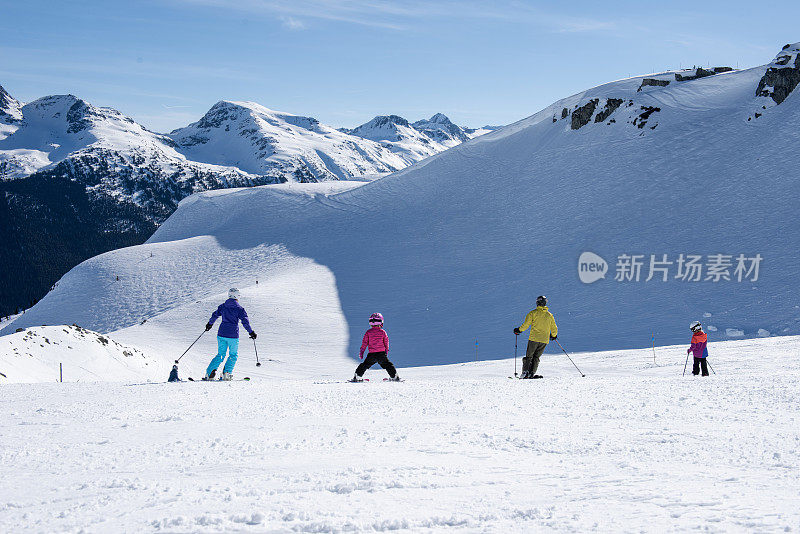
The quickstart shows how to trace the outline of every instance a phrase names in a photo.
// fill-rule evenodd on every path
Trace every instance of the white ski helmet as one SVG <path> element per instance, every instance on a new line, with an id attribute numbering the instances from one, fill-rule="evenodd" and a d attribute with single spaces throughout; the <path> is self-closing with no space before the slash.
<path id="1" fill-rule="evenodd" d="M 693 321 L 690 325 L 690 329 L 692 332 L 696 332 L 700 330 L 701 330 L 701 323 L 698 321 Z"/>
<path id="2" fill-rule="evenodd" d="M 228 298 L 230 299 L 234 299 L 238 300 L 239 296 L 240 298 L 240 293 L 238 289 L 236 288 L 230 288 L 228 294 Z"/>

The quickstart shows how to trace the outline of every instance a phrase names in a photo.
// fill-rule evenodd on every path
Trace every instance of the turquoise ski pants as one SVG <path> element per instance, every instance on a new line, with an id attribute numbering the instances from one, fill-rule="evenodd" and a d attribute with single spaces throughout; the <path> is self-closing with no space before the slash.
<path id="1" fill-rule="evenodd" d="M 239 338 L 229 338 L 218 336 L 218 353 L 212 360 L 209 365 L 206 372 L 207 376 L 211 371 L 216 370 L 225 358 L 226 352 L 230 353 L 224 367 L 223 372 L 232 373 L 233 370 L 238 357 Z"/>

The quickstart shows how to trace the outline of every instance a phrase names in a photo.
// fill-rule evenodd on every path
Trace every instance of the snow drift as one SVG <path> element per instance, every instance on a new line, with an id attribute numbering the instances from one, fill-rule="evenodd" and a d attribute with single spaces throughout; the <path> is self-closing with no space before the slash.
<path id="1" fill-rule="evenodd" d="M 187 264 L 181 274 L 193 281 L 177 290 L 169 263 L 144 263 L 126 275 L 153 284 L 152 293 L 172 295 L 162 310 L 213 294 L 229 280 L 237 280 L 237 266 L 256 250 L 278 246 L 291 255 L 325 267 L 332 274 L 350 339 L 341 346 L 329 345 L 330 352 L 354 354 L 371 311 L 384 313 L 395 359 L 402 365 L 454 362 L 473 358 L 477 340 L 480 358 L 508 357 L 513 350 L 512 328 L 519 324 L 538 294 L 547 294 L 560 329 L 559 339 L 570 350 L 615 349 L 686 341 L 689 321 L 698 318 L 717 329 L 711 340 L 730 329 L 755 337 L 760 329 L 779 335 L 799 332 L 795 275 L 798 262 L 796 200 L 800 187 L 796 148 L 800 101 L 795 91 L 753 120 L 751 112 L 767 97 L 755 95 L 769 65 L 679 81 L 674 73 L 659 73 L 654 79 L 673 80 L 667 85 L 643 83 L 645 76 L 615 81 L 566 98 L 522 121 L 467 142 L 388 177 L 345 192 L 304 190 L 285 186 L 202 193 L 188 198 L 143 248 L 179 249 Z M 58 288 L 16 322 L 20 325 L 75 321 L 103 332 L 133 323 L 149 305 L 148 297 L 118 286 L 116 291 L 96 291 L 93 271 L 121 260 L 132 252 L 123 249 L 94 259 L 71 271 Z M 738 255 L 763 258 L 757 279 L 752 272 L 738 282 L 732 266 L 726 280 L 706 280 L 710 259 L 722 254 L 734 262 Z M 579 281 L 578 257 L 588 250 L 608 262 L 606 276 L 590 285 Z M 699 282 L 678 278 L 680 257 L 701 256 L 705 269 Z M 642 256 L 641 277 L 615 280 L 622 257 Z M 672 261 L 664 282 L 660 270 L 646 282 L 651 259 Z M 116 321 L 94 312 L 111 304 L 119 310 Z M 211 241 L 217 248 L 211 261 L 204 247 Z M 304 293 L 302 280 L 287 292 Z"/>

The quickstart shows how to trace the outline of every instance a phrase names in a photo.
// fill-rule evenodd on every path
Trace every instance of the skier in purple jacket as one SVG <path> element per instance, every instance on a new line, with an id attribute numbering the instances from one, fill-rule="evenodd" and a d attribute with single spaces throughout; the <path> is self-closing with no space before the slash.
<path id="1" fill-rule="evenodd" d="M 219 366 L 225 358 L 226 353 L 229 354 L 220 380 L 232 380 L 232 372 L 238 357 L 239 333 L 238 324 L 240 320 L 243 326 L 249 333 L 250 338 L 256 339 L 257 335 L 250 326 L 248 316 L 244 308 L 237 302 L 240 295 L 239 289 L 231 288 L 228 294 L 229 299 L 222 303 L 212 315 L 206 327 L 206 331 L 210 331 L 217 318 L 222 317 L 221 323 L 218 332 L 218 352 L 209 365 L 203 380 L 213 380 Z"/>

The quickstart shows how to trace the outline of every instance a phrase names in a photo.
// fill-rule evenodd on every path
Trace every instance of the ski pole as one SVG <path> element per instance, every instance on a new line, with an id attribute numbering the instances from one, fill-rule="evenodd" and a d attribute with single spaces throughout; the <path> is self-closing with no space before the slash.
<path id="1" fill-rule="evenodd" d="M 519 335 L 515 334 L 515 365 L 514 376 L 516 377 L 518 376 L 517 369 L 517 350 L 518 336 Z"/>
<path id="2" fill-rule="evenodd" d="M 686 366 L 687 368 L 688 362 L 689 353 L 687 350 L 685 365 L 684 367 L 683 376 L 685 376 Z"/>
<path id="3" fill-rule="evenodd" d="M 583 377 L 587 376 L 582 372 L 571 358 L 567 352 L 556 338 L 555 340 L 559 346 L 578 371 L 580 373 L 582 377 Z"/>
<path id="4" fill-rule="evenodd" d="M 653 346 L 653 351 L 654 361 L 654 365 L 656 365 L 656 361 L 655 344 L 655 338 L 654 333 L 652 338 Z"/>
<path id="5" fill-rule="evenodd" d="M 716 374 L 716 373 L 710 363 L 706 357 L 706 362 L 707 364 L 714 374 Z"/>
<path id="6" fill-rule="evenodd" d="M 192 347 L 202 336 L 205 332 L 205 329 L 198 337 L 184 352 L 176 361 L 175 359 L 175 364 L 178 364 L 180 360 Z"/>
<path id="7" fill-rule="evenodd" d="M 256 366 L 260 368 L 261 364 L 258 358 L 257 348 L 255 339 L 253 339 L 255 352 L 256 359 L 257 361 Z"/>

